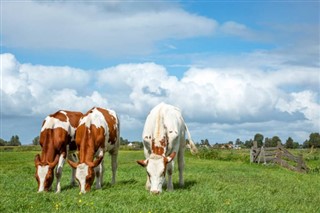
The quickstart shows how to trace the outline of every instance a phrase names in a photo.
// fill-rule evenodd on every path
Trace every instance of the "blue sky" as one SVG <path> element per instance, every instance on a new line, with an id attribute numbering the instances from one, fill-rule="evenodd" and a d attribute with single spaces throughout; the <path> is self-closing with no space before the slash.
<path id="1" fill-rule="evenodd" d="M 207 138 L 211 143 L 233 141 L 239 138 L 243 141 L 253 138 L 254 134 L 261 133 L 266 137 L 279 136 L 284 143 L 289 136 L 301 143 L 313 132 L 319 132 L 320 113 L 319 30 L 319 1 L 108 1 L 1 1 L 1 138 L 9 140 L 12 135 L 18 134 L 23 144 L 29 144 L 35 136 L 39 135 L 41 123 L 45 116 L 61 109 L 76 110 L 85 112 L 93 106 L 100 106 L 113 109 L 120 115 L 122 126 L 122 137 L 132 140 L 140 140 L 145 117 L 153 106 L 162 101 L 178 106 L 182 111 L 195 141 Z"/>

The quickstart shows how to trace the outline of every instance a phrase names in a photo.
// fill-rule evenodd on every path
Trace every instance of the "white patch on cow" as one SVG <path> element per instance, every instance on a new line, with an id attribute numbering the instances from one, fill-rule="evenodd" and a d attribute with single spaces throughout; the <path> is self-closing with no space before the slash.
<path id="1" fill-rule="evenodd" d="M 76 169 L 76 177 L 79 182 L 80 185 L 80 189 L 81 193 L 85 193 L 85 189 L 86 177 L 88 174 L 88 165 L 84 163 L 80 164 L 79 164 Z"/>
<path id="2" fill-rule="evenodd" d="M 96 156 L 100 157 L 104 156 L 104 150 L 100 147 L 97 151 L 95 155 Z"/>
<path id="3" fill-rule="evenodd" d="M 164 160 L 162 156 L 152 154 L 149 159 L 147 166 L 147 171 L 150 178 L 150 192 L 154 193 L 158 193 L 162 192 L 162 186 L 165 180 L 165 169 Z"/>
<path id="4" fill-rule="evenodd" d="M 65 130 L 69 133 L 69 127 L 70 125 L 68 121 L 66 122 L 64 122 L 58 119 L 53 117 L 47 116 L 43 125 L 41 129 L 41 132 L 45 130 L 46 129 L 50 129 L 61 128 Z"/>
<path id="5" fill-rule="evenodd" d="M 44 184 L 45 178 L 48 172 L 49 168 L 49 166 L 48 165 L 44 166 L 42 166 L 38 165 L 38 169 L 37 172 L 38 170 L 39 181 L 40 185 L 39 183 L 39 188 L 38 192 L 40 192 L 44 191 Z"/>
<path id="6" fill-rule="evenodd" d="M 81 119 L 79 125 L 85 124 L 86 127 L 90 129 L 91 124 L 92 125 L 95 125 L 97 129 L 98 128 L 104 128 L 106 132 L 109 132 L 107 123 L 105 119 L 104 118 L 103 114 L 96 108 L 94 108 L 91 113 L 90 113 L 86 116 Z"/>

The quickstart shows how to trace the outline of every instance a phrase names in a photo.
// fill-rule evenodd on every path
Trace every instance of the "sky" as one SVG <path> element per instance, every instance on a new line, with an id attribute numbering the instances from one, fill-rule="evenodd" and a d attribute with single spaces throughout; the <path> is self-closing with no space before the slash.
<path id="1" fill-rule="evenodd" d="M 0 104 L 1 108 L 0 139 L 9 140 L 14 135 L 18 135 L 22 144 L 31 144 L 33 139 L 40 134 L 42 122 L 46 116 L 61 109 L 66 110 L 86 112 L 94 106 L 116 110 L 121 123 L 121 136 L 130 141 L 141 141 L 141 135 L 146 117 L 152 108 L 160 102 L 165 102 L 180 108 L 194 141 L 199 142 L 203 139 L 208 139 L 211 144 L 239 140 L 244 141 L 252 139 L 257 132 L 267 137 L 279 136 L 283 143 L 291 136 L 295 142 L 302 143 L 309 138 L 310 133 L 320 132 L 320 43 L 319 20 L 320 8 L 319 1 L 264 1 L 260 0 L 234 1 L 101 1 L 14 1 L 1 0 L 0 4 L 1 8 L 1 89 Z"/>

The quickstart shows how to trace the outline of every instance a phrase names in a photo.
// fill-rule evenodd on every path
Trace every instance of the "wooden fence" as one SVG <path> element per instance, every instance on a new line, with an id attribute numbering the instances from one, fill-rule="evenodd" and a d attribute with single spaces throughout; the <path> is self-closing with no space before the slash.
<path id="1" fill-rule="evenodd" d="M 257 143 L 255 140 L 252 147 L 251 146 L 250 155 L 250 162 L 253 163 L 265 163 L 263 164 L 272 163 L 276 163 L 282 166 L 291 170 L 304 173 L 308 172 L 309 168 L 306 165 L 303 159 L 302 154 L 296 156 L 292 154 L 286 149 L 282 146 L 280 142 L 279 141 L 276 147 L 265 147 L 263 146 L 260 148 L 257 147 Z"/>

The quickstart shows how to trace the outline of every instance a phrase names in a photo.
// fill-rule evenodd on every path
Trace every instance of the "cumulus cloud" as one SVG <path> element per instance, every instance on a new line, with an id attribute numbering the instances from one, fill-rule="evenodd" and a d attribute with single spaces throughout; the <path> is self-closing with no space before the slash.
<path id="1" fill-rule="evenodd" d="M 105 69 L 88 71 L 69 67 L 60 67 L 26 64 L 19 63 L 12 54 L 2 54 L 2 97 L 3 115 L 30 115 L 43 116 L 59 109 L 77 110 L 85 112 L 95 105 L 111 108 L 117 111 L 122 121 L 124 131 L 138 139 L 145 119 L 151 108 L 162 101 L 175 105 L 180 107 L 195 136 L 204 138 L 206 134 L 221 135 L 231 130 L 232 135 L 240 135 L 252 134 L 253 129 L 259 130 L 265 128 L 265 132 L 277 132 L 285 126 L 296 132 L 302 131 L 300 136 L 319 129 L 319 114 L 320 108 L 318 86 L 320 84 L 317 69 L 297 69 L 285 69 L 281 67 L 277 70 L 267 71 L 256 69 L 247 71 L 243 68 L 235 69 L 234 67 L 216 68 L 209 67 L 203 68 L 192 67 L 186 71 L 181 79 L 171 76 L 163 65 L 152 63 L 123 64 Z M 299 91 L 293 91 L 289 88 L 295 88 Z"/>
<path id="2" fill-rule="evenodd" d="M 107 100 L 100 95 L 98 91 L 86 90 L 91 82 L 89 74 L 83 70 L 67 67 L 57 67 L 26 64 L 20 64 L 12 54 L 1 54 L 2 88 L 1 86 L 3 113 L 5 115 L 46 115 L 51 113 L 60 109 L 70 109 L 82 111 L 84 112 L 94 105 L 107 105 Z"/>
<path id="3" fill-rule="evenodd" d="M 173 38 L 176 39 L 211 35 L 214 31 L 217 25 L 216 21 L 184 11 L 177 4 L 166 2 L 138 3 L 140 2 L 93 2 L 89 3 L 83 2 L 63 2 L 59 1 L 41 2 L 9 2 L 7 1 L 2 3 L 2 37 L 4 46 L 30 48 L 45 49 L 49 48 L 58 49 L 77 50 L 111 56 L 133 54 L 145 54 L 153 51 L 155 43 L 163 39 Z M 19 16 L 15 15 L 18 10 Z"/>

